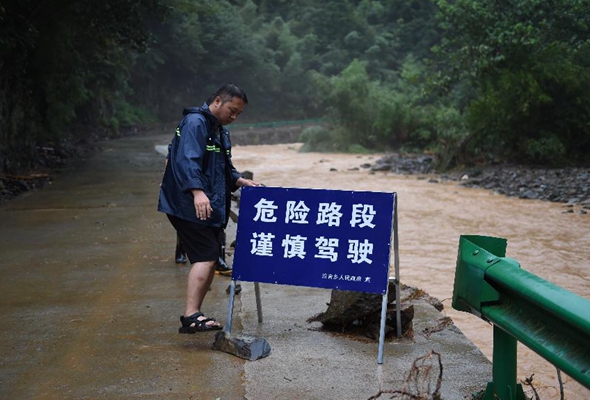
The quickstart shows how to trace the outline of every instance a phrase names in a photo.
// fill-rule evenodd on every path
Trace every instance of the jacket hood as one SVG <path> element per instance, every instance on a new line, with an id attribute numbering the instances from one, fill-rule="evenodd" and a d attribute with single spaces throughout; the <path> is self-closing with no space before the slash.
<path id="1" fill-rule="evenodd" d="M 191 107 L 183 109 L 183 116 L 185 116 L 189 114 L 198 113 L 205 115 L 209 117 L 215 118 L 215 116 L 211 113 L 207 104 L 203 102 L 203 105 L 199 107 Z"/>
<path id="2" fill-rule="evenodd" d="M 203 103 L 203 105 L 199 107 L 195 107 L 185 108 L 183 111 L 183 117 L 185 117 L 190 114 L 195 114 L 195 113 L 203 115 L 209 122 L 210 123 L 216 124 L 217 123 L 217 119 L 211 112 L 207 103 Z"/>

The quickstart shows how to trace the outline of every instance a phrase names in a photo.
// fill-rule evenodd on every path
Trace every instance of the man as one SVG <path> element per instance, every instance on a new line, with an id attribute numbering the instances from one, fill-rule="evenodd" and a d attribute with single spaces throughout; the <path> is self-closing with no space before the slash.
<path id="1" fill-rule="evenodd" d="M 228 221 L 230 208 L 231 192 L 242 186 L 261 186 L 258 182 L 243 178 L 234 167 L 231 160 L 231 144 L 228 131 L 223 126 L 233 122 L 241 113 L 248 102 L 246 94 L 242 89 L 233 84 L 223 84 L 202 107 L 189 108 L 183 111 L 183 118 L 176 129 L 176 133 L 169 147 L 168 161 L 161 186 L 158 211 L 165 212 L 183 244 L 191 266 L 188 278 L 185 313 L 180 318 L 181 322 L 180 333 L 194 333 L 198 331 L 218 330 L 223 327 L 214 318 L 206 318 L 200 309 L 214 276 L 216 264 L 219 258 L 223 231 Z"/>

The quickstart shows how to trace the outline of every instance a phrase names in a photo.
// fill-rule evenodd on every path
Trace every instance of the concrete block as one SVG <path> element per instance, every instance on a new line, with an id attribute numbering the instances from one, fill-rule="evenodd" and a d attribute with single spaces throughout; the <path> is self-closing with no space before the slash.
<path id="1" fill-rule="evenodd" d="M 216 334 L 212 349 L 222 351 L 234 355 L 238 357 L 252 361 L 268 356 L 270 353 L 271 349 L 270 345 L 266 339 L 260 337 L 246 336 L 232 336 L 223 331 L 221 331 Z"/>

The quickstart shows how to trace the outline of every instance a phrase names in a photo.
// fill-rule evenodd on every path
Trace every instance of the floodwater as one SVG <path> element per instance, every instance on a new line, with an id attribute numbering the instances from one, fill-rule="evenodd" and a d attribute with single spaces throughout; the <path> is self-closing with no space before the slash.
<path id="1" fill-rule="evenodd" d="M 280 145 L 234 146 L 233 161 L 239 171 L 252 170 L 255 179 L 268 186 L 336 189 L 362 191 L 396 192 L 398 196 L 400 279 L 402 283 L 420 288 L 443 301 L 446 313 L 472 342 L 476 344 L 488 358 L 492 358 L 492 327 L 473 315 L 453 310 L 451 304 L 456 258 L 460 235 L 480 235 L 502 237 L 508 240 L 507 256 L 518 261 L 522 268 L 590 300 L 590 214 L 566 213 L 564 204 L 510 198 L 484 190 L 464 188 L 454 183 L 429 183 L 427 179 L 382 172 L 371 174 L 367 169 L 359 168 L 362 164 L 375 162 L 381 155 L 367 155 L 298 153 L 299 144 Z M 533 384 L 542 400 L 559 399 L 559 385 L 555 368 L 520 343 L 518 349 L 518 379 L 523 380 L 534 374 Z M 590 399 L 590 392 L 562 373 L 566 400 Z M 533 396 L 532 388 L 522 385 L 529 397 Z"/>

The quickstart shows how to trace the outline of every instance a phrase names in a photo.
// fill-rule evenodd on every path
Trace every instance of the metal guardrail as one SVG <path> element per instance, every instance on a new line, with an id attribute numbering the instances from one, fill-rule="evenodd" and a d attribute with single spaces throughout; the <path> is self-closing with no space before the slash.
<path id="1" fill-rule="evenodd" d="M 323 119 L 309 119 L 299 120 L 279 121 L 275 121 L 256 123 L 240 123 L 232 124 L 231 126 L 233 130 L 240 129 L 254 128 L 271 127 L 280 127 L 289 126 L 304 125 L 319 124 L 323 122 Z"/>
<path id="2" fill-rule="evenodd" d="M 493 381 L 488 384 L 482 400 L 525 400 L 524 392 L 516 377 L 517 356 L 516 349 L 518 340 L 590 390 L 590 301 L 566 290 L 520 268 L 520 264 L 515 260 L 505 257 L 507 239 L 482 236 L 461 236 L 456 269 L 452 307 L 457 310 L 469 312 L 493 324 Z"/>

